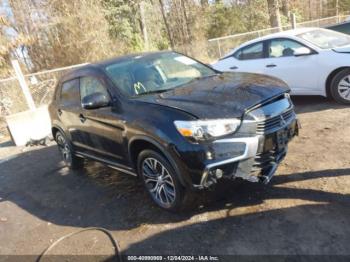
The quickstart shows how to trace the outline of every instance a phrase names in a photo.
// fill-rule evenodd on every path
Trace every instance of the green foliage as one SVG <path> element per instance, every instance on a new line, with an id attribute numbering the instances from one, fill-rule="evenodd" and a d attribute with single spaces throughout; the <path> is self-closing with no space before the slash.
<path id="1" fill-rule="evenodd" d="M 350 12 L 350 0 L 339 0 L 339 7 L 341 12 L 348 13 Z"/>
<path id="2" fill-rule="evenodd" d="M 102 0 L 102 5 L 105 9 L 106 18 L 108 22 L 109 26 L 109 30 L 111 38 L 124 43 L 128 51 L 141 51 L 143 47 L 142 39 L 140 35 L 139 19 L 138 10 L 138 2 L 133 0 L 133 2 L 126 0 Z"/>
<path id="3" fill-rule="evenodd" d="M 8 0 L 13 16 L 13 25 L 5 25 L 17 30 L 19 35 L 32 39 L 32 42 L 25 42 L 18 45 L 12 43 L 8 36 L 3 33 L 0 37 L 0 71 L 7 72 L 10 57 L 16 55 L 17 46 L 23 47 L 28 57 L 31 66 L 27 70 L 34 71 L 91 61 L 126 53 L 167 49 L 171 46 L 177 50 L 202 59 L 217 56 L 206 39 L 263 29 L 270 27 L 267 0 L 139 0 L 46 0 L 42 1 L 24 0 Z M 285 14 L 289 11 L 295 13 L 298 23 L 307 20 L 311 17 L 316 18 L 320 16 L 314 8 L 310 8 L 309 1 L 290 0 L 283 10 Z M 336 5 L 337 0 L 327 0 L 324 4 L 323 13 L 329 16 L 335 15 Z M 230 40 L 220 42 L 222 51 L 229 49 L 243 41 L 250 40 L 243 37 L 234 42 Z M 339 0 L 339 13 L 346 13 L 350 11 L 350 0 Z M 289 18 L 281 14 L 282 25 L 290 24 Z M 140 2 L 143 7 L 143 19 L 141 19 Z M 0 18 L 0 24 L 3 28 L 6 22 Z M 214 43 L 217 51 L 217 43 Z"/>
<path id="4" fill-rule="evenodd" d="M 268 16 L 267 11 L 266 0 L 256 0 L 254 1 L 247 1 L 247 3 L 239 4 L 233 4 L 229 5 L 220 1 L 211 6 L 209 16 L 210 25 L 208 29 L 207 34 L 208 38 L 213 38 L 228 35 L 244 32 L 256 30 L 267 27 L 269 22 L 268 21 Z"/>

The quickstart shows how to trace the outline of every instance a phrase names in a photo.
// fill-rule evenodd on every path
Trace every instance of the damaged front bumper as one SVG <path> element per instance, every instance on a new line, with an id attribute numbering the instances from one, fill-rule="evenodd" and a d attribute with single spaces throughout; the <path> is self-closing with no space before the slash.
<path id="1" fill-rule="evenodd" d="M 298 131 L 300 126 L 298 120 L 294 118 L 283 127 L 268 134 L 258 134 L 252 137 L 232 138 L 214 141 L 214 143 L 223 143 L 230 144 L 234 147 L 239 144 L 240 145 L 244 144 L 244 149 L 243 153 L 235 157 L 208 164 L 204 170 L 199 185 L 195 185 L 196 188 L 201 189 L 210 187 L 220 179 L 224 178 L 229 179 L 233 179 L 240 178 L 252 182 L 260 182 L 268 184 L 276 171 L 279 164 L 284 158 L 287 152 L 289 142 L 294 136 L 298 135 Z"/>

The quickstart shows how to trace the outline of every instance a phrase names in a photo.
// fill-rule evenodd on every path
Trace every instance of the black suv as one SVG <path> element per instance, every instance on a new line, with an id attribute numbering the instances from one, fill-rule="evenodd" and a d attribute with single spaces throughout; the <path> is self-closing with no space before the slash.
<path id="1" fill-rule="evenodd" d="M 96 160 L 125 173 L 140 177 L 153 200 L 161 207 L 170 210 L 176 210 L 183 207 L 188 198 L 187 194 L 197 189 L 205 189 L 211 187 L 220 180 L 240 178 L 248 181 L 268 183 L 280 162 L 286 154 L 288 141 L 299 132 L 296 117 L 288 94 L 289 90 L 284 83 L 277 79 L 261 75 L 244 73 L 221 73 L 193 59 L 178 53 L 167 51 L 126 56 L 85 66 L 66 75 L 59 81 L 53 100 L 49 108 L 52 121 L 52 132 L 65 162 L 71 169 L 82 168 L 85 158 Z"/>

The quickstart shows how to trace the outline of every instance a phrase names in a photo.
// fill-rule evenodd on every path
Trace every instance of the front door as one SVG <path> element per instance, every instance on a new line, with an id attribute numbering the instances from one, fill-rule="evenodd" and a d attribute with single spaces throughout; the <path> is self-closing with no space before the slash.
<path id="1" fill-rule="evenodd" d="M 126 164 L 126 152 L 123 147 L 124 140 L 123 134 L 124 128 L 122 117 L 117 108 L 111 102 L 110 106 L 96 109 L 85 109 L 83 108 L 79 117 L 81 122 L 80 127 L 81 132 L 84 138 L 83 146 L 95 156 L 111 161 L 116 162 L 119 164 Z M 80 94 L 82 101 L 85 97 L 95 93 L 101 93 L 111 98 L 111 96 L 103 79 L 93 76 L 84 76 L 80 78 Z"/>
<path id="2" fill-rule="evenodd" d="M 69 139 L 73 144 L 75 148 L 79 146 L 80 142 L 81 142 L 79 132 L 79 128 L 80 124 L 79 115 L 81 111 L 81 107 L 79 87 L 79 79 L 77 78 L 62 83 L 60 97 L 60 104 L 58 105 L 57 114 L 63 126 L 65 132 Z"/>

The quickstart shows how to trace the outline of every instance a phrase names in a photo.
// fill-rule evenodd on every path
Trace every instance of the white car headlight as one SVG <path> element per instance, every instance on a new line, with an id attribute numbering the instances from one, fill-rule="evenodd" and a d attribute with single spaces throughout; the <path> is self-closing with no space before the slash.
<path id="1" fill-rule="evenodd" d="M 201 140 L 223 136 L 232 133 L 236 131 L 242 121 L 238 119 L 220 119 L 216 120 L 208 120 L 186 121 L 173 121 L 178 131 L 185 137 L 193 138 L 197 140 Z"/>

